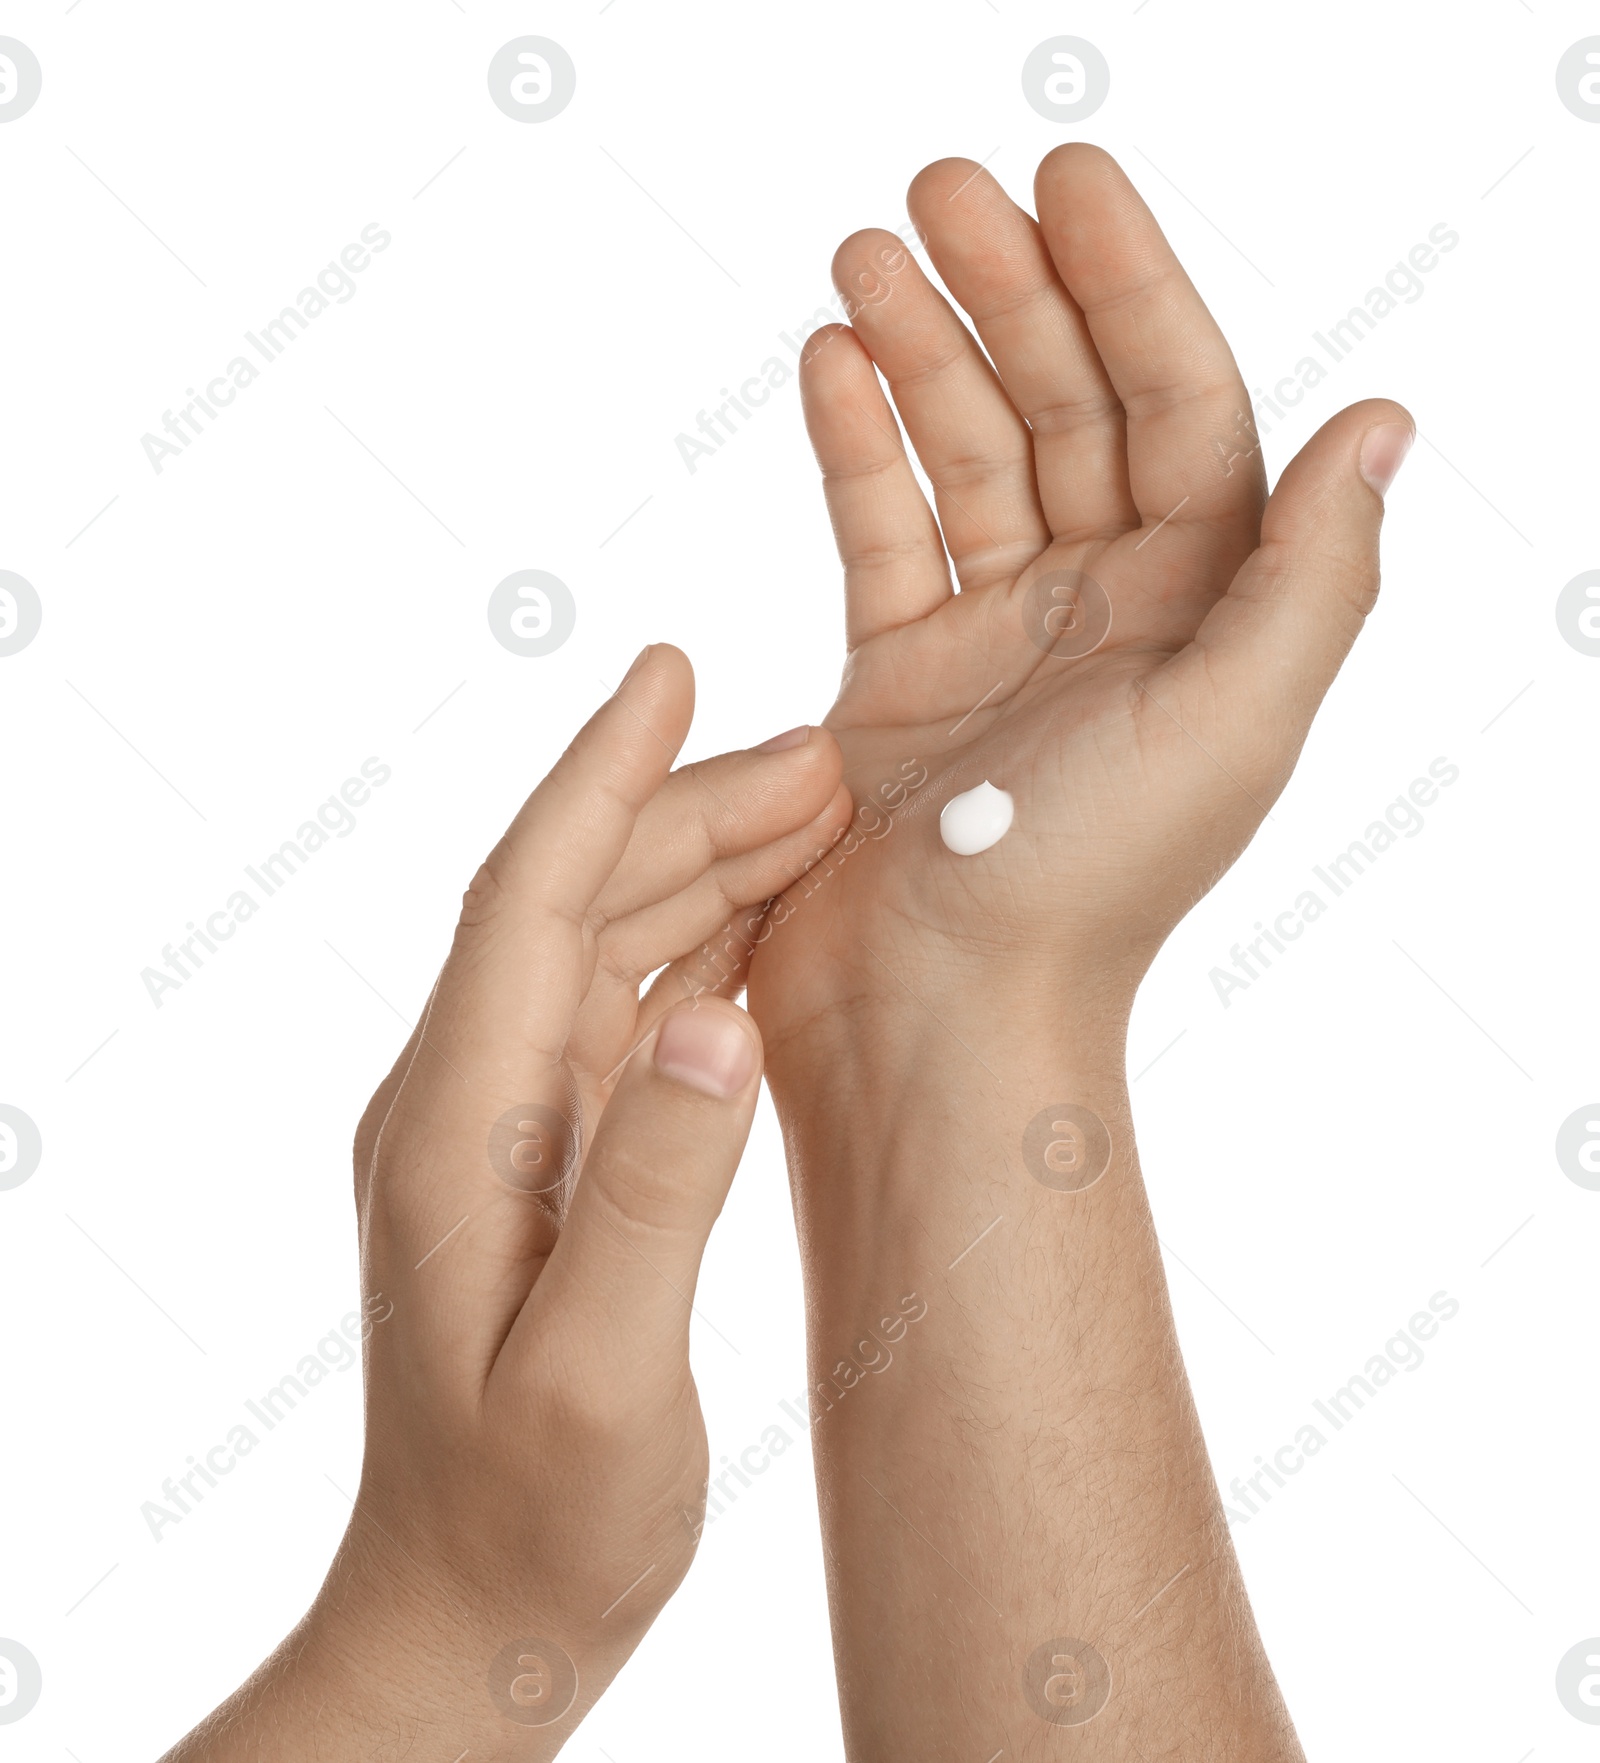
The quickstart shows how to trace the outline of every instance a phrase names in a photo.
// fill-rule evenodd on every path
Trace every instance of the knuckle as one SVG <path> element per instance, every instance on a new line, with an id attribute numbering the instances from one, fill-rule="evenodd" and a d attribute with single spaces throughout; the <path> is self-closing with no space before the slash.
<path id="1" fill-rule="evenodd" d="M 675 1180 L 668 1166 L 673 1161 L 670 1149 L 663 1143 L 652 1153 L 641 1154 L 613 1145 L 602 1150 L 593 1173 L 596 1198 L 604 1205 L 613 1225 L 630 1241 L 680 1233 L 685 1224 L 686 1198 L 683 1182 Z"/>

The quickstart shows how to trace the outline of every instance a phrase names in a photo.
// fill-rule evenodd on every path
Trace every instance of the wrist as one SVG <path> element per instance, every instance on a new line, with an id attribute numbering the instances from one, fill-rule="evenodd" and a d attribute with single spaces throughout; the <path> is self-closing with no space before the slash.
<path id="1" fill-rule="evenodd" d="M 1064 1297 L 1086 1277 L 1085 1247 L 1131 1230 L 1142 1243 L 1148 1236 L 1148 1213 L 1136 1155 L 1125 1073 L 1122 1019 L 1103 1011 L 1092 1035 L 961 1020 L 969 1041 L 923 1011 L 915 1023 L 901 1010 L 881 1023 L 869 1012 L 851 1013 L 824 1049 L 816 1039 L 773 1069 L 773 1089 L 785 1135 L 806 1285 L 812 1397 L 825 1413 L 854 1367 L 874 1372 L 883 1357 L 912 1354 L 958 1378 L 1009 1364 L 1017 1349 L 1016 1311 L 1033 1308 L 1026 1332 L 1042 1342 L 1077 1325 Z M 933 1320 L 914 1326 L 903 1350 L 882 1327 L 921 1301 L 933 1306 Z"/>
<path id="2" fill-rule="evenodd" d="M 846 1062 L 863 1064 L 875 1079 L 919 1083 L 937 1079 L 946 1063 L 959 1072 L 962 1060 L 996 1072 L 1012 1057 L 1029 1062 L 1120 1054 L 1144 962 L 1082 958 L 1043 948 L 1024 958 L 987 942 L 955 941 L 930 934 L 893 935 L 880 924 L 871 936 L 822 941 L 798 970 L 756 958 L 750 976 L 749 1005 L 766 1038 L 769 1079 L 800 1094 L 801 1083 L 829 1082 Z M 773 938 L 782 955 L 782 929 Z"/>
<path id="3" fill-rule="evenodd" d="M 767 1076 L 784 1131 L 796 1194 L 813 1192 L 896 1210 L 952 1207 L 978 1186 L 1026 1176 L 1058 1192 L 1069 1187 L 1071 1150 L 1038 1140 L 1040 1114 L 1063 1105 L 1097 1115 L 1128 1153 L 1132 1145 L 1125 1062 L 1128 1004 L 1116 996 L 1080 994 L 1061 1005 L 993 988 L 986 994 L 938 987 L 919 978 L 917 992 L 863 994 L 851 1005 L 768 1047 Z"/>

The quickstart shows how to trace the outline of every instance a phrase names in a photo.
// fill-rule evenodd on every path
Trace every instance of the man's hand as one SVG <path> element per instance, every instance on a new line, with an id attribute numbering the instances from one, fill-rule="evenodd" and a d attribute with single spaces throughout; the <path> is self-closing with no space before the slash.
<path id="1" fill-rule="evenodd" d="M 1037 224 L 968 160 L 937 163 L 913 183 L 910 208 L 983 349 L 889 234 L 857 234 L 835 260 L 854 323 L 818 334 L 804 367 L 806 409 L 846 574 L 848 662 L 832 713 L 858 810 L 853 831 L 774 907 L 749 982 L 789 1153 L 806 1280 L 813 1431 L 847 1753 L 867 1763 L 945 1756 L 1289 1763 L 1301 1755 L 1251 1618 L 1187 1386 L 1135 1153 L 1122 1053 L 1137 981 L 1174 925 L 1237 856 L 1288 777 L 1314 712 L 1375 598 L 1382 495 L 1413 436 L 1405 411 L 1384 402 L 1347 409 L 1309 442 L 1268 501 L 1246 393 L 1226 344 L 1137 194 L 1103 152 L 1069 145 L 1040 167 Z M 946 801 L 986 780 L 1014 796 L 1013 827 L 980 855 L 953 855 L 937 828 Z M 922 498 L 878 373 L 934 488 L 936 514 Z"/>
<path id="2" fill-rule="evenodd" d="M 939 161 L 914 180 L 909 205 L 937 269 L 975 324 L 982 347 L 891 234 L 860 232 L 839 248 L 834 275 L 851 300 L 855 328 L 828 327 L 813 338 L 803 370 L 806 411 L 846 576 L 848 663 L 828 725 L 838 736 L 860 812 L 855 837 L 786 901 L 755 964 L 751 996 L 781 1082 L 791 1038 L 809 1048 L 863 1004 L 907 986 L 974 1006 L 973 989 L 1049 1015 L 1068 997 L 1121 1010 L 1164 937 L 1237 856 L 1288 778 L 1313 714 L 1376 597 L 1382 494 L 1413 436 L 1401 407 L 1370 401 L 1335 416 L 1289 466 L 1269 504 L 1247 393 L 1227 344 L 1136 191 L 1103 151 L 1075 144 L 1054 151 L 1038 170 L 1036 223 L 970 160 Z M 946 800 L 987 780 L 1016 798 L 1013 830 L 991 851 L 958 859 L 941 847 L 936 819 Z M 935 492 L 937 520 L 909 464 L 879 373 Z"/>

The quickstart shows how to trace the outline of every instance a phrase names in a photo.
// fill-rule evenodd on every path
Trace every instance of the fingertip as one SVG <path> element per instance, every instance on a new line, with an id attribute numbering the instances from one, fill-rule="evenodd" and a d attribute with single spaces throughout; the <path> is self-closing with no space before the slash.
<path id="1" fill-rule="evenodd" d="M 847 372 L 859 366 L 862 359 L 867 359 L 866 351 L 855 332 L 849 325 L 833 322 L 821 326 L 807 335 L 802 346 L 801 361 L 802 397 L 809 389 L 814 393 L 823 383 L 830 370 Z"/>
<path id="2" fill-rule="evenodd" d="M 914 212 L 919 208 L 933 207 L 940 202 L 948 202 L 977 181 L 989 176 L 981 162 L 962 156 L 950 156 L 931 162 L 916 174 L 908 187 L 907 198 L 908 208 Z"/>
<path id="3" fill-rule="evenodd" d="M 820 839 L 826 835 L 837 837 L 831 830 L 836 824 L 841 832 L 855 813 L 854 798 L 843 780 L 844 754 L 832 731 L 821 725 L 810 725 L 806 742 L 790 751 L 790 759 L 796 771 L 803 771 L 808 784 L 805 794 L 820 801 L 820 805 L 801 830 Z"/>
<path id="4" fill-rule="evenodd" d="M 644 646 L 611 695 L 638 714 L 657 707 L 691 718 L 695 699 L 695 679 L 693 667 L 686 653 L 671 642 L 655 642 Z"/>
<path id="5" fill-rule="evenodd" d="M 1049 151 L 1040 162 L 1035 174 L 1035 189 L 1058 185 L 1066 180 L 1113 179 L 1126 180 L 1126 173 L 1113 155 L 1095 143 L 1077 141 L 1064 143 Z"/>
<path id="6" fill-rule="evenodd" d="M 807 761 L 815 764 L 820 770 L 831 771 L 836 776 L 843 774 L 843 753 L 836 736 L 825 725 L 808 725 L 805 745 Z"/>
<path id="7" fill-rule="evenodd" d="M 805 731 L 808 737 L 805 742 L 778 752 L 782 767 L 780 788 L 791 807 L 791 824 L 820 840 L 833 826 L 841 795 L 848 801 L 850 792 L 842 786 L 843 756 L 836 740 L 829 732 L 814 724 Z"/>
<path id="8" fill-rule="evenodd" d="M 1088 142 L 1069 142 L 1052 150 L 1039 165 L 1035 179 L 1035 204 L 1039 221 L 1061 276 L 1076 298 L 1089 297 L 1099 303 L 1113 300 L 1157 271 L 1175 272 L 1180 287 L 1189 282 L 1145 197 L 1123 166 L 1106 150 Z"/>
<path id="9" fill-rule="evenodd" d="M 1415 431 L 1416 421 L 1407 407 L 1392 399 L 1376 397 L 1358 401 L 1337 412 L 1318 432 L 1341 431 L 1348 435 L 1362 435 L 1374 427 L 1393 424 L 1405 426 Z"/>
<path id="10" fill-rule="evenodd" d="M 818 829 L 831 829 L 834 843 L 842 837 L 853 821 L 856 811 L 855 800 L 849 787 L 841 781 L 817 820 Z"/>
<path id="11" fill-rule="evenodd" d="M 1395 400 L 1387 398 L 1372 398 L 1360 402 L 1351 408 L 1361 411 L 1369 424 L 1388 422 L 1405 424 L 1416 431 L 1416 419 L 1407 407 Z"/>
<path id="12" fill-rule="evenodd" d="M 835 782 L 843 771 L 843 755 L 835 737 L 821 725 L 802 724 L 778 734 L 746 750 L 748 758 L 783 761 L 778 776 L 803 775 L 814 778 L 828 778 Z"/>
<path id="13" fill-rule="evenodd" d="M 836 249 L 831 262 L 831 269 L 835 285 L 842 289 L 846 280 L 865 264 L 876 260 L 878 254 L 884 251 L 903 251 L 905 247 L 897 234 L 886 228 L 871 226 L 857 230 L 846 237 Z"/>
<path id="14" fill-rule="evenodd" d="M 1359 471 L 1364 481 L 1380 498 L 1384 498 L 1415 442 L 1416 432 L 1411 422 L 1385 421 L 1370 427 L 1363 437 L 1359 458 Z"/>
<path id="15" fill-rule="evenodd" d="M 807 865 L 807 870 L 824 861 L 851 830 L 857 814 L 857 805 L 848 785 L 840 780 L 822 808 L 803 831 L 813 855 Z"/>
<path id="16" fill-rule="evenodd" d="M 809 743 L 812 732 L 811 725 L 797 725 L 754 746 L 750 751 L 755 754 L 768 755 L 794 750 Z"/>
<path id="17" fill-rule="evenodd" d="M 669 773 L 692 725 L 695 703 L 694 673 L 686 655 L 671 643 L 647 644 L 568 747 L 564 764 L 587 750 L 610 752 L 613 764 L 622 766 L 627 780 L 624 792 L 638 810 Z"/>
<path id="18" fill-rule="evenodd" d="M 1362 433 L 1362 446 L 1366 446 L 1367 438 L 1382 428 L 1399 428 L 1414 441 L 1417 437 L 1417 418 L 1393 398 L 1362 398 L 1362 402 L 1352 405 L 1352 411 L 1359 413 L 1360 429 Z"/>
<path id="19" fill-rule="evenodd" d="M 914 259 L 909 248 L 897 233 L 878 228 L 869 228 L 851 236 L 839 248 L 832 263 L 832 274 L 846 317 L 853 323 L 864 311 L 881 305 L 889 299 L 898 280 L 914 270 Z"/>
<path id="20" fill-rule="evenodd" d="M 855 818 L 856 800 L 848 784 L 844 782 L 844 765 L 841 754 L 841 765 L 839 765 L 839 787 L 833 794 L 823 812 L 824 816 L 836 816 L 846 828 Z"/>
<path id="21" fill-rule="evenodd" d="M 708 995 L 676 1005 L 662 1017 L 657 1030 L 652 1061 L 655 1073 L 671 1082 L 718 1101 L 731 1101 L 745 1094 L 759 1078 L 762 1062 L 762 1044 L 758 1029 L 747 1013 L 727 1000 Z"/>
<path id="22" fill-rule="evenodd" d="M 654 642 L 645 647 L 631 672 L 642 677 L 650 673 L 672 681 L 687 683 L 692 692 L 694 684 L 694 671 L 691 661 L 684 651 L 671 642 Z"/>
<path id="23" fill-rule="evenodd" d="M 856 811 L 853 795 L 842 779 L 844 758 L 832 738 L 816 739 L 822 731 L 813 730 L 814 738 L 802 756 L 805 762 L 804 778 L 797 805 L 803 812 L 808 804 L 818 804 L 795 830 L 814 855 L 810 862 L 819 861 L 842 837 L 852 822 Z"/>
<path id="24" fill-rule="evenodd" d="M 1414 444 L 1417 431 L 1415 419 L 1407 407 L 1391 399 L 1377 398 L 1358 401 L 1335 414 L 1309 440 L 1285 470 L 1272 500 L 1280 506 L 1300 498 L 1301 486 L 1320 483 L 1339 496 L 1347 495 L 1357 479 L 1382 499 Z M 1346 504 L 1352 518 L 1356 517 L 1361 499 Z M 1271 527 L 1277 524 L 1277 510 L 1271 510 Z"/>

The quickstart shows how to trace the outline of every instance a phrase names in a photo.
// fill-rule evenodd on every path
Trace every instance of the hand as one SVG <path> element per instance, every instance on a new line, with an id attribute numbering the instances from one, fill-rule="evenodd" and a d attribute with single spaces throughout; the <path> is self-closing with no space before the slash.
<path id="1" fill-rule="evenodd" d="M 846 571 L 848 663 L 828 725 L 839 737 L 858 812 L 850 835 L 772 908 L 749 982 L 789 1154 L 806 1285 L 813 1440 L 847 1755 L 884 1763 L 935 1755 L 1298 1761 L 1301 1753 L 1250 1615 L 1185 1376 L 1134 1146 L 1124 1071 L 1125 1022 L 1139 978 L 1170 929 L 1237 856 L 1288 777 L 1314 712 L 1374 600 L 1382 494 L 1413 435 L 1404 410 L 1382 402 L 1347 409 L 1309 442 L 1267 502 L 1246 393 L 1225 342 L 1122 171 L 1094 148 L 1067 146 L 1040 167 L 1035 224 L 971 161 L 942 161 L 914 181 L 910 206 L 946 285 L 973 318 L 987 355 L 890 234 L 857 234 L 835 259 L 854 325 L 818 333 L 802 371 L 807 414 Z M 946 801 L 986 780 L 1014 796 L 1013 827 L 980 855 L 953 855 L 937 828 Z M 878 372 L 935 489 L 937 521 L 916 487 Z M 887 1331 L 896 1313 L 919 1316 L 908 1339 Z"/>
<path id="2" fill-rule="evenodd" d="M 448 1756 L 551 1757 L 633 1649 L 689 1566 L 704 1505 L 708 1450 L 688 1357 L 689 1316 L 702 1252 L 745 1142 L 760 1085 L 761 1047 L 750 1020 L 727 999 L 743 981 L 737 962 L 704 969 L 695 948 L 737 912 L 769 899 L 849 818 L 837 748 L 825 733 L 668 772 L 689 728 L 694 687 L 685 657 L 667 645 L 649 649 L 526 804 L 468 890 L 454 944 L 421 1023 L 364 1114 L 354 1147 L 367 1323 L 367 1454 L 350 1528 L 314 1610 L 284 1648 L 173 1759 Z M 668 963 L 643 998 L 639 983 Z"/>
<path id="3" fill-rule="evenodd" d="M 1410 417 L 1393 403 L 1367 402 L 1336 415 L 1289 465 L 1269 503 L 1246 390 L 1225 341 L 1131 183 L 1103 151 L 1076 144 L 1052 152 L 1038 169 L 1036 223 L 970 160 L 939 161 L 912 183 L 909 205 L 937 269 L 978 330 L 981 347 L 892 235 L 871 230 L 846 240 L 834 263 L 855 324 L 817 332 L 802 370 L 805 407 L 846 577 L 848 663 L 828 725 L 840 739 L 859 817 L 844 845 L 777 908 L 752 973 L 751 998 L 781 1087 L 792 1041 L 808 1047 L 879 1000 L 959 1003 L 978 1021 L 990 1000 L 1056 1017 L 1065 999 L 1117 1016 L 1170 929 L 1234 860 L 1287 780 L 1315 710 L 1376 597 L 1382 493 L 1413 437 Z M 1015 797 L 1013 829 L 988 852 L 961 858 L 943 848 L 936 822 L 945 801 L 987 779 Z M 937 521 L 918 487 L 877 375 L 882 374 L 936 494 Z"/>

